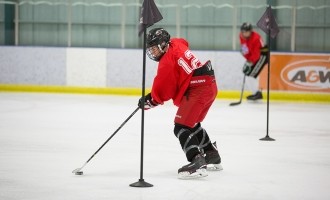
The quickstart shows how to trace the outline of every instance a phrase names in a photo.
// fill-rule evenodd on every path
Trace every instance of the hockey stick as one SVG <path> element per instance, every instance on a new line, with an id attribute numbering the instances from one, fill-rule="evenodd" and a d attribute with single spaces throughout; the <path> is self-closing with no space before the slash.
<path id="1" fill-rule="evenodd" d="M 240 100 L 237 102 L 230 103 L 230 106 L 235 106 L 241 104 L 243 96 L 245 83 L 246 75 L 244 75 L 243 80 L 243 82 L 241 91 Z"/>
<path id="2" fill-rule="evenodd" d="M 72 171 L 72 173 L 75 173 L 77 175 L 81 175 L 84 173 L 81 170 L 85 167 L 90 160 L 101 150 L 114 135 L 128 122 L 139 109 L 139 107 L 137 107 L 131 115 L 121 124 L 113 134 L 109 137 L 95 153 L 85 162 L 83 166 Z"/>

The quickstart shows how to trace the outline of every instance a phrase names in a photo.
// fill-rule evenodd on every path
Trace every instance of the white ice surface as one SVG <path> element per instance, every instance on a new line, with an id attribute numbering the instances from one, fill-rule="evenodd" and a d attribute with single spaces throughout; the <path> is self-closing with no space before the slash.
<path id="1" fill-rule="evenodd" d="M 223 161 L 224 171 L 210 173 L 208 177 L 198 180 L 177 180 L 177 169 L 186 163 L 185 157 L 173 132 L 173 119 L 176 108 L 169 103 L 146 112 L 145 139 L 145 163 L 144 178 L 155 186 L 151 188 L 134 188 L 127 186 L 139 179 L 140 140 L 140 111 L 135 115 L 122 129 L 90 162 L 85 168 L 83 176 L 75 176 L 70 172 L 74 169 L 80 167 L 135 109 L 138 97 L 44 94 L 22 93 L 0 93 L 0 200 L 16 200 L 20 199 L 31 200 L 86 200 L 97 199 L 118 200 L 122 199 L 133 200 L 167 200 L 246 199 L 257 200 L 330 199 L 330 105 L 279 103 L 271 103 L 270 134 L 277 140 L 273 142 L 265 142 L 257 140 L 265 135 L 266 104 L 262 103 L 245 103 L 236 107 L 229 107 L 227 101 L 216 101 L 203 124 L 212 139 L 217 141 Z"/>

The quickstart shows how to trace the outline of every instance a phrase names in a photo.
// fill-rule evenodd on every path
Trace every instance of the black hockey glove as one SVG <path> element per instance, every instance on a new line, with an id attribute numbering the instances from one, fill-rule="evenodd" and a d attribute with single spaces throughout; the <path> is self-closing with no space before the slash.
<path id="1" fill-rule="evenodd" d="M 143 104 L 143 100 L 142 96 L 139 100 L 138 105 L 140 109 L 149 110 L 147 109 L 153 108 L 159 105 L 157 102 L 152 99 L 151 94 L 152 93 L 150 93 L 146 95 L 144 100 L 145 100 L 144 108 L 143 106 L 142 108 Z"/>
<path id="2" fill-rule="evenodd" d="M 248 61 L 244 64 L 243 69 L 243 73 L 248 76 L 251 74 L 252 70 L 253 63 Z"/>

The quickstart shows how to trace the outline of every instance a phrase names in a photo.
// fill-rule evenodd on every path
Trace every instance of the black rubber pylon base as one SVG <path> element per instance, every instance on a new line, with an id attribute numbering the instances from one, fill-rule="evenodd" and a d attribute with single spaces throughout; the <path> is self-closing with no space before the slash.
<path id="1" fill-rule="evenodd" d="M 264 136 L 266 137 L 259 139 L 262 141 L 274 141 L 276 140 L 272 138 L 267 135 L 268 136 Z"/>
<path id="2" fill-rule="evenodd" d="M 135 187 L 153 187 L 153 185 L 149 183 L 144 181 L 144 179 L 139 179 L 139 181 L 131 184 L 128 186 Z"/>

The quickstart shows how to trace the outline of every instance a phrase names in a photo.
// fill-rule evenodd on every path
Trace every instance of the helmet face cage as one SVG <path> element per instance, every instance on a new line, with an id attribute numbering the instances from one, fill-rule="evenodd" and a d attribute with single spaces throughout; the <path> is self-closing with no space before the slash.
<path id="1" fill-rule="evenodd" d="M 251 23 L 246 22 L 242 24 L 241 27 L 241 31 L 252 31 L 253 29 L 253 28 Z"/>
<path id="2" fill-rule="evenodd" d="M 163 56 L 165 52 L 164 50 L 169 43 L 170 39 L 170 36 L 168 32 L 162 28 L 156 28 L 151 30 L 150 30 L 147 36 L 147 42 L 146 40 L 147 50 L 147 54 L 150 59 L 157 61 L 159 61 L 162 56 Z M 153 54 L 153 53 L 155 46 L 158 48 L 160 53 L 159 53 L 156 55 Z"/>
<path id="3" fill-rule="evenodd" d="M 164 51 L 162 47 L 161 49 L 161 45 L 156 45 L 152 46 L 148 48 L 147 47 L 147 52 L 146 52 L 149 58 L 155 61 L 159 61 L 162 56 L 164 55 L 165 51 Z M 157 51 L 154 49 L 158 49 L 158 52 L 154 52 Z"/>

